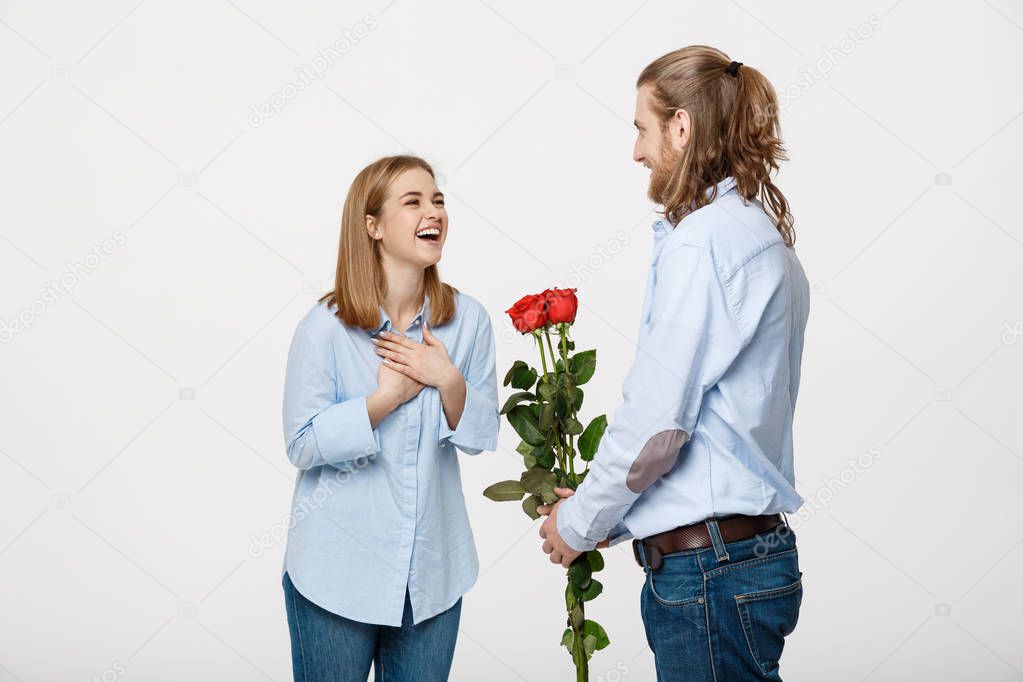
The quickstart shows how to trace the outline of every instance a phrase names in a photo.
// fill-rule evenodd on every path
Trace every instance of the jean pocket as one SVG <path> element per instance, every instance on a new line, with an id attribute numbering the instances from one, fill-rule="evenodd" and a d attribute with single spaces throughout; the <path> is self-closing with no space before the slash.
<path id="1" fill-rule="evenodd" d="M 668 569 L 668 562 L 658 571 L 647 570 L 647 580 L 651 594 L 660 605 L 668 607 L 679 607 L 705 603 L 703 578 L 685 573 Z"/>
<path id="2" fill-rule="evenodd" d="M 798 619 L 803 594 L 802 581 L 802 571 L 795 582 L 784 586 L 735 596 L 735 600 L 750 654 L 762 674 L 766 676 L 778 668 L 785 637 L 795 629 Z"/>

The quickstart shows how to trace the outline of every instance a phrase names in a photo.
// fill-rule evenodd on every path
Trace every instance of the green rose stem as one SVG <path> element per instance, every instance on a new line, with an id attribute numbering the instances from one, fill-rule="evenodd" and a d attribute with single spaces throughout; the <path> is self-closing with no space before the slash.
<path id="1" fill-rule="evenodd" d="M 539 330 L 534 330 L 532 334 L 536 340 L 539 348 L 544 375 L 542 381 L 546 381 L 549 372 L 547 364 L 546 356 L 544 351 L 543 342 L 539 334 Z M 564 470 L 566 465 L 565 462 L 565 455 L 561 446 L 560 437 L 557 442 L 556 454 L 560 467 Z M 554 354 L 552 349 L 551 354 L 551 363 L 554 364 Z M 550 340 L 548 335 L 548 345 L 550 345 Z M 539 396 L 539 389 L 536 394 Z M 546 328 L 543 330 L 546 332 Z"/>
<path id="2" fill-rule="evenodd" d="M 580 616 L 574 624 L 569 616 L 569 623 L 573 632 L 573 658 L 576 665 L 576 682 L 588 682 L 588 662 L 585 650 L 582 624 L 585 619 L 585 603 L 580 599 L 576 604 Z M 574 466 L 574 437 L 569 436 L 569 446 L 565 444 L 563 434 L 558 433 L 557 446 L 561 467 L 564 472 L 567 466 L 570 485 L 574 489 L 577 484 Z M 569 373 L 569 364 L 564 324 L 558 324 L 559 329 L 561 356 L 565 374 Z M 551 339 L 549 327 L 545 326 L 543 332 L 546 339 L 552 365 L 556 365 L 555 360 L 555 353 Z M 574 419 L 576 414 L 573 395 L 570 387 L 566 381 L 565 392 L 568 406 Z M 583 554 L 576 561 L 588 561 L 587 555 Z M 544 359 L 543 344 L 540 343 L 541 358 Z M 545 377 L 547 372 L 546 364 L 544 360 Z"/>
<path id="3" fill-rule="evenodd" d="M 582 624 L 585 620 L 585 602 L 580 599 L 575 606 L 579 612 L 579 617 L 577 621 L 573 622 L 570 608 L 569 623 L 573 633 L 573 649 L 572 656 L 576 666 L 576 682 L 588 682 L 588 662 L 584 642 L 584 633 L 582 629 Z M 569 363 L 567 347 L 567 323 L 558 323 L 561 357 L 567 375 L 569 371 Z M 575 453 L 574 436 L 569 434 L 568 456 L 569 474 L 570 482 L 573 489 L 577 486 L 577 481 L 574 466 Z M 565 391 L 567 403 L 570 407 L 571 418 L 576 418 L 577 413 L 571 388 L 566 381 Z M 588 556 L 584 552 L 576 561 L 588 562 Z M 548 344 L 550 344 L 550 337 L 548 333 Z M 551 353 L 553 359 L 554 354 L 552 348 Z"/>
<path id="4" fill-rule="evenodd" d="M 557 447 L 561 455 L 559 459 L 562 471 L 568 471 L 570 485 L 574 488 L 575 484 L 574 465 L 574 450 L 570 448 L 565 442 L 563 434 L 558 430 Z M 556 371 L 555 355 L 548 326 L 544 326 L 543 331 L 545 336 L 550 354 L 552 365 L 555 365 L 555 376 L 557 376 Z M 564 372 L 568 373 L 568 364 L 567 357 L 563 357 Z M 568 404 L 572 405 L 570 393 L 566 390 L 566 394 L 569 399 Z"/>
<path id="5" fill-rule="evenodd" d="M 523 500 L 522 495 L 530 493 L 544 501 L 551 498 L 550 484 L 575 489 L 588 473 L 588 464 L 606 427 L 606 417 L 602 415 L 592 421 L 580 437 L 579 447 L 586 466 L 577 474 L 574 464 L 576 449 L 575 435 L 566 432 L 579 430 L 578 409 L 574 398 L 581 372 L 586 374 L 583 383 L 592 375 L 595 351 L 586 351 L 586 356 L 577 356 L 577 373 L 573 373 L 569 356 L 571 322 L 559 322 L 530 331 L 539 348 L 543 373 L 533 393 L 528 392 L 536 381 L 537 371 L 521 361 L 516 362 L 505 381 L 521 391 L 510 398 L 503 413 L 516 414 L 509 419 L 524 438 L 519 451 L 534 461 L 518 481 L 503 481 L 490 486 L 483 494 L 495 501 L 521 500 L 526 514 L 535 519 L 536 499 Z M 566 590 L 567 626 L 562 635 L 562 645 L 566 647 L 575 665 L 577 682 L 589 682 L 588 663 L 594 651 L 603 649 L 610 644 L 606 633 L 598 623 L 586 619 L 584 603 L 600 595 L 604 586 L 592 576 L 605 567 L 600 551 L 594 550 L 580 555 L 568 569 Z M 538 464 L 536 458 L 541 456 L 549 463 L 550 451 L 553 447 L 559 469 L 553 473 L 545 464 Z M 542 412 L 544 442 L 539 445 L 533 418 L 538 417 L 537 408 Z M 557 392 L 559 380 L 563 380 L 567 409 L 559 409 Z M 557 355 L 551 337 L 551 326 L 555 326 L 560 341 Z M 530 401 L 528 406 L 516 407 L 525 400 Z M 560 369 L 556 366 L 559 358 L 564 366 Z M 553 420 L 548 419 L 552 411 L 555 415 Z M 531 415 L 522 414 L 527 409 Z"/>
<path id="6" fill-rule="evenodd" d="M 558 328 L 560 339 L 560 347 L 563 364 L 567 374 L 569 367 L 569 363 L 567 345 L 567 334 L 569 323 L 559 323 Z M 574 489 L 578 484 L 574 467 L 575 450 L 574 439 L 574 435 L 568 434 L 569 468 L 569 472 L 572 489 Z M 566 397 L 571 413 L 573 419 L 577 419 L 577 410 L 574 401 L 574 396 L 566 381 L 565 393 L 566 391 Z"/>

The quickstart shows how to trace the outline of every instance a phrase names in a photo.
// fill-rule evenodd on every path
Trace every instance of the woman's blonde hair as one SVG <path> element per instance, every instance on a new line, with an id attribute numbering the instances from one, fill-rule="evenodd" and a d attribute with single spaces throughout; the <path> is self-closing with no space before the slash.
<path id="1" fill-rule="evenodd" d="M 366 167 L 357 175 L 348 191 L 343 210 L 334 290 L 327 293 L 318 300 L 337 307 L 336 315 L 343 323 L 369 330 L 376 330 L 381 322 L 380 308 L 384 299 L 387 284 L 381 261 L 380 242 L 370 236 L 366 228 L 366 216 L 372 216 L 379 219 L 391 183 L 405 171 L 418 168 L 424 170 L 434 177 L 433 169 L 426 161 L 416 156 L 401 155 L 382 158 Z M 451 320 L 455 312 L 455 295 L 458 290 L 441 281 L 437 265 L 432 265 L 425 268 L 423 290 L 419 295 L 429 295 L 429 326 L 438 326 Z"/>
<path id="2" fill-rule="evenodd" d="M 768 79 L 755 69 L 746 65 L 734 66 L 732 60 L 720 50 L 705 46 L 688 46 L 660 57 L 645 68 L 637 80 L 637 88 L 651 84 L 663 131 L 668 120 L 681 108 L 690 114 L 692 128 L 689 143 L 682 151 L 661 198 L 668 219 L 675 224 L 688 213 L 715 200 L 717 183 L 730 175 L 735 179 L 737 192 L 747 201 L 758 197 L 773 220 L 786 245 L 794 245 L 795 233 L 787 200 L 771 179 L 771 175 L 787 157 L 781 140 L 776 93 Z"/>

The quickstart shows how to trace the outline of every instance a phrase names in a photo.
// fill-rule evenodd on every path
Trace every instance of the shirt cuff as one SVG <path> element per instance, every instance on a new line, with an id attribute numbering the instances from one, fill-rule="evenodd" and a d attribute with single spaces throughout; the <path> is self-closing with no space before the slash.
<path id="1" fill-rule="evenodd" d="M 497 411 L 470 382 L 465 381 L 466 395 L 461 417 L 455 429 L 449 427 L 446 415 L 443 410 L 443 402 L 440 403 L 439 442 L 448 441 L 469 455 L 476 455 L 483 451 L 494 451 L 497 447 L 496 428 L 488 428 L 488 425 L 495 425 L 499 418 Z"/>
<path id="2" fill-rule="evenodd" d="M 313 419 L 312 426 L 318 448 L 324 461 L 330 464 L 337 464 L 377 454 L 381 451 L 379 434 L 370 424 L 367 405 L 367 396 L 351 398 L 333 405 L 320 413 Z"/>
<path id="3" fill-rule="evenodd" d="M 568 546 L 574 550 L 580 552 L 584 552 L 592 550 L 596 547 L 597 542 L 588 540 L 585 535 L 577 531 L 573 526 L 575 519 L 573 511 L 573 498 L 569 497 L 559 505 L 557 515 L 557 527 L 558 533 Z"/>
<path id="4" fill-rule="evenodd" d="M 608 537 L 609 547 L 613 547 L 618 543 L 634 538 L 631 532 L 623 522 L 619 522 L 610 532 Z"/>

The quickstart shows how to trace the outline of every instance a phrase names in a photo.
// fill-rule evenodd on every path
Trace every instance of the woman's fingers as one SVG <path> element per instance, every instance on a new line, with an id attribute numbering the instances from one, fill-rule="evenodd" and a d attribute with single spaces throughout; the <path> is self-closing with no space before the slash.
<path id="1" fill-rule="evenodd" d="M 391 343 L 398 346 L 403 346 L 409 348 L 414 348 L 416 343 L 407 337 L 393 332 L 382 332 L 381 335 L 384 343 Z"/>

